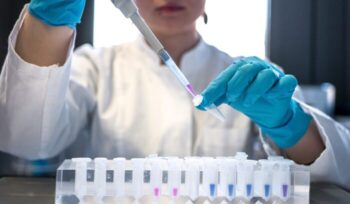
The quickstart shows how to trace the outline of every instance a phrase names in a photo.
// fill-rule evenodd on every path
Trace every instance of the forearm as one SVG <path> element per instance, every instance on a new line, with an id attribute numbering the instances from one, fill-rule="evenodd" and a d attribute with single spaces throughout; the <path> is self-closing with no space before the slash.
<path id="1" fill-rule="evenodd" d="M 43 23 L 34 17 L 28 12 L 24 20 L 23 25 L 20 30 L 18 36 L 16 43 L 15 49 L 21 58 L 27 62 L 40 66 L 49 66 L 55 64 L 63 65 L 66 59 L 66 58 L 70 43 L 72 39 L 74 31 L 70 28 L 66 26 L 61 26 L 57 27 L 49 26 Z"/>
<path id="2" fill-rule="evenodd" d="M 315 161 L 320 155 L 325 148 L 325 146 L 323 142 L 319 132 L 314 121 L 312 121 L 309 126 L 307 131 L 301 140 L 296 144 L 292 147 L 284 150 L 290 159 L 291 159 L 300 164 L 309 164 Z"/>

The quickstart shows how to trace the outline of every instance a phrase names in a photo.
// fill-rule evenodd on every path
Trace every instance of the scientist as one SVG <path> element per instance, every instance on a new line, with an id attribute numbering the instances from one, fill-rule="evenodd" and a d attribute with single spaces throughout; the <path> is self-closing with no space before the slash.
<path id="1" fill-rule="evenodd" d="M 234 154 L 238 151 L 245 151 L 252 155 L 258 150 L 254 142 L 252 121 L 261 128 L 268 141 L 262 141 L 300 164 L 310 165 L 313 180 L 320 180 L 334 182 L 350 189 L 350 179 L 348 159 L 350 155 L 349 131 L 321 112 L 300 102 L 292 96 L 297 85 L 297 81 L 292 75 L 276 74 L 272 64 L 254 57 L 234 59 L 216 48 L 205 43 L 198 33 L 195 24 L 196 19 L 204 14 L 205 0 L 135 0 L 141 13 L 157 36 L 192 84 L 196 90 L 203 90 L 204 101 L 196 108 L 200 109 L 212 103 L 219 105 L 227 120 L 223 124 L 204 111 L 200 111 L 193 107 L 191 98 L 142 38 L 130 43 L 119 46 L 100 49 L 84 46 L 73 53 L 76 24 L 80 22 L 85 0 L 32 0 L 23 10 L 9 38 L 9 49 L 0 80 L 0 150 L 27 159 L 49 158 L 67 151 L 70 156 L 107 157 L 143 157 L 152 153 L 181 156 L 196 155 L 225 156 Z"/>

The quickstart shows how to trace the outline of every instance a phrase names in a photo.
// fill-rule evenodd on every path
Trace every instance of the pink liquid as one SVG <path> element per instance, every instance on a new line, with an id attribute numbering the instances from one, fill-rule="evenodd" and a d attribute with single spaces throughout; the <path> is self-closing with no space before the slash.
<path id="1" fill-rule="evenodd" d="M 173 188 L 172 194 L 175 198 L 177 196 L 178 190 L 177 188 Z"/>
<path id="2" fill-rule="evenodd" d="M 160 189 L 159 188 L 155 188 L 154 191 L 154 196 L 157 197 L 158 197 L 160 193 Z"/>
<path id="3" fill-rule="evenodd" d="M 191 84 L 188 84 L 186 87 L 187 90 L 193 97 L 197 95 L 193 88 Z"/>

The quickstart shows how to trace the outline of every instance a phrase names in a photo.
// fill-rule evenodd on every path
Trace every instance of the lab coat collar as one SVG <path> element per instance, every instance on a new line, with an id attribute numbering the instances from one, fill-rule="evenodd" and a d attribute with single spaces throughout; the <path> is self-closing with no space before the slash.
<path id="1" fill-rule="evenodd" d="M 159 62 L 160 65 L 160 61 L 161 62 L 159 57 L 156 53 L 146 42 L 142 36 L 139 36 L 136 41 L 136 45 L 139 47 L 141 52 L 142 52 L 141 55 L 145 55 L 146 57 L 150 58 L 152 62 Z"/>
<path id="2" fill-rule="evenodd" d="M 205 43 L 201 36 L 200 37 L 199 42 L 191 49 L 186 52 L 182 57 L 180 63 L 180 67 L 185 76 L 190 80 L 188 81 L 194 82 L 195 79 L 198 78 L 198 74 L 202 72 L 207 67 L 206 64 L 208 64 L 208 60 L 210 60 L 209 51 L 209 45 Z"/>

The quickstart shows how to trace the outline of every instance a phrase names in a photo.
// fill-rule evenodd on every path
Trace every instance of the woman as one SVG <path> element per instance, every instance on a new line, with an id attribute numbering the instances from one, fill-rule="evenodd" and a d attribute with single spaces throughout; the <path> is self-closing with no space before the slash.
<path id="1" fill-rule="evenodd" d="M 69 151 L 71 156 L 142 157 L 152 153 L 181 156 L 192 155 L 209 155 L 213 156 L 232 155 L 236 152 L 254 150 L 251 133 L 251 121 L 255 122 L 272 142 L 276 144 L 288 157 L 301 164 L 310 164 L 313 179 L 332 181 L 349 188 L 350 177 L 346 175 L 347 164 L 341 162 L 342 156 L 349 156 L 347 130 L 322 113 L 292 98 L 297 83 L 294 77 L 280 72 L 276 73 L 274 66 L 269 63 L 253 57 L 240 59 L 233 63 L 233 58 L 207 44 L 200 38 L 195 26 L 196 19 L 204 14 L 205 0 L 140 0 L 136 1 L 142 15 L 170 54 L 191 82 L 196 90 L 204 90 L 203 94 L 204 99 L 198 108 L 202 108 L 212 103 L 227 104 L 220 107 L 226 117 L 226 121 L 221 123 L 207 113 L 196 110 L 192 105 L 191 98 L 161 62 L 158 57 L 141 38 L 132 43 L 110 48 L 98 49 L 85 46 L 72 53 L 76 25 L 79 21 L 84 7 L 84 0 L 62 1 L 58 0 L 52 1 L 32 0 L 29 7 L 25 7 L 10 37 L 8 57 L 4 65 L 0 83 L 0 128 L 2 139 L 0 149 L 23 158 L 32 159 L 52 157 L 64 151 Z"/>

